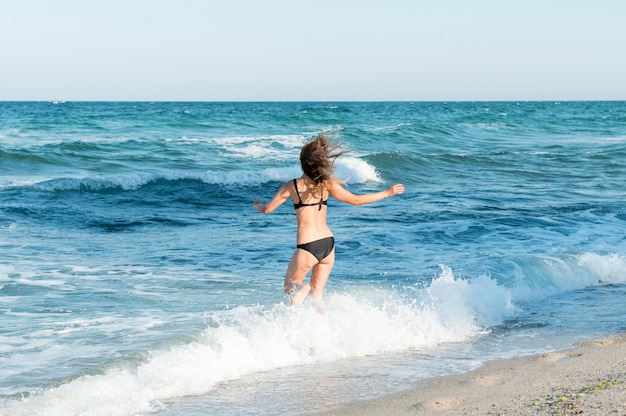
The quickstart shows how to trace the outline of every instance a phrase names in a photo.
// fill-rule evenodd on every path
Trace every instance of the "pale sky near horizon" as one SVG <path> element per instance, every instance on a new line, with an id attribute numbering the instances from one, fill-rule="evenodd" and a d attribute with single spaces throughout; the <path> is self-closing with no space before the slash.
<path id="1" fill-rule="evenodd" d="M 626 100 L 626 0 L 531 0 L 519 1 L 473 0 L 219 0 L 117 0 L 97 1 L 71 0 L 0 0 L 0 100 L 277 101 L 352 101 L 583 100 Z"/>

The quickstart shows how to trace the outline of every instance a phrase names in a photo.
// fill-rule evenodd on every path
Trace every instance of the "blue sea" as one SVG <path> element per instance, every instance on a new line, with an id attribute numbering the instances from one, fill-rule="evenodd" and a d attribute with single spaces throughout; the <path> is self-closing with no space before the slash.
<path id="1" fill-rule="evenodd" d="M 489 361 L 563 349 L 587 340 L 626 333 L 626 102 L 384 102 L 378 103 L 0 102 L 0 415 L 302 415 L 348 402 L 413 389 L 427 378 L 470 371 Z M 267 201 L 284 182 L 301 175 L 298 158 L 301 146 L 321 132 L 352 151 L 337 160 L 335 173 L 355 193 L 378 191 L 398 182 L 406 184 L 407 193 L 359 208 L 329 200 L 328 220 L 337 242 L 337 261 L 326 288 L 327 311 L 319 314 L 309 300 L 299 307 L 289 307 L 282 289 L 284 273 L 295 246 L 294 210 L 289 202 L 267 217 L 251 209 L 255 197 Z"/>

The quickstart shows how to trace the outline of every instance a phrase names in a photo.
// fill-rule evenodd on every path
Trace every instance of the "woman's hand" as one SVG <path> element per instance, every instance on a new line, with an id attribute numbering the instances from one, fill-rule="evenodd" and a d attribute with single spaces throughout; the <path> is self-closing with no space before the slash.
<path id="1" fill-rule="evenodd" d="M 397 195 L 402 194 L 405 192 L 405 186 L 402 184 L 396 184 L 388 188 L 387 192 L 388 192 L 390 197 L 393 196 Z"/>
<path id="2" fill-rule="evenodd" d="M 264 213 L 264 205 L 260 199 L 255 199 L 253 203 L 253 209 L 257 210 L 259 212 Z"/>

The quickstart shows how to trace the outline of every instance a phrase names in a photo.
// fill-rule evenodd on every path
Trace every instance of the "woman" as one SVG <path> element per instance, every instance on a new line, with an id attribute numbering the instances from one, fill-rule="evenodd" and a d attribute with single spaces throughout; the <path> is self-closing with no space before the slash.
<path id="1" fill-rule="evenodd" d="M 381 192 L 358 195 L 351 193 L 342 186 L 343 182 L 334 177 L 334 160 L 345 152 L 338 146 L 332 146 L 321 133 L 316 139 L 309 142 L 301 150 L 300 159 L 303 175 L 284 184 L 266 205 L 256 198 L 252 207 L 263 214 L 271 213 L 289 198 L 293 200 L 297 223 L 297 247 L 287 268 L 284 285 L 285 294 L 292 296 L 289 305 L 298 305 L 310 294 L 319 310 L 323 309 L 323 290 L 334 264 L 335 258 L 334 240 L 333 235 L 326 222 L 327 201 L 330 194 L 339 201 L 354 205 L 369 204 L 404 192 L 404 185 L 396 184 Z M 312 272 L 309 284 L 302 284 L 311 268 Z"/>

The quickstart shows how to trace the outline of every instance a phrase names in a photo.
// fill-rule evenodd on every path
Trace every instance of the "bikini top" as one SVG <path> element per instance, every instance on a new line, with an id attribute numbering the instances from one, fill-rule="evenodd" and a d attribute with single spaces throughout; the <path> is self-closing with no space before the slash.
<path id="1" fill-rule="evenodd" d="M 298 196 L 299 201 L 298 203 L 294 202 L 294 209 L 297 210 L 304 207 L 311 206 L 319 206 L 319 210 L 321 210 L 323 204 L 327 206 L 327 200 L 320 200 L 319 202 L 315 203 L 302 203 L 302 200 L 298 190 L 297 185 L 296 179 L 293 179 L 294 187 Z"/>

